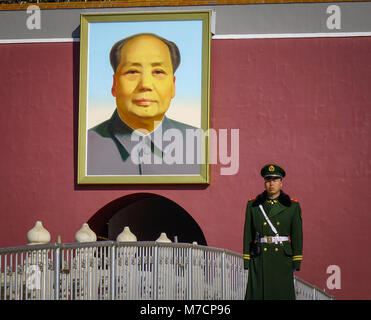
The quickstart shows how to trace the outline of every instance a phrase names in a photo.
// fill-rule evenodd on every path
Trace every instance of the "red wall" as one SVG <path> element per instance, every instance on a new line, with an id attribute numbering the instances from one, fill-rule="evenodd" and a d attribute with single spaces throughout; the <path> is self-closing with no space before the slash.
<path id="1" fill-rule="evenodd" d="M 261 166 L 271 161 L 281 164 L 287 171 L 283 190 L 300 201 L 303 211 L 304 235 L 304 261 L 298 277 L 325 289 L 328 265 L 338 265 L 341 269 L 341 289 L 328 291 L 337 298 L 358 299 L 371 298 L 369 287 L 371 280 L 371 255 L 368 241 L 371 219 L 368 215 L 368 185 L 370 181 L 370 129 L 371 37 L 357 38 L 278 39 L 252 40 L 213 40 L 211 60 L 211 128 L 240 129 L 240 170 L 235 176 L 220 176 L 220 165 L 211 165 L 211 182 L 208 187 L 192 186 L 103 186 L 88 187 L 76 185 L 76 171 L 78 104 L 79 44 L 65 43 L 31 44 L 0 44 L 0 94 L 2 109 L 0 120 L 0 141 L 1 145 L 0 170 L 2 186 L 0 196 L 0 247 L 26 244 L 26 232 L 40 219 L 52 235 L 53 242 L 60 234 L 63 242 L 73 242 L 75 232 L 101 208 L 115 199 L 136 192 L 151 192 L 167 197 L 182 206 L 199 223 L 210 246 L 221 247 L 241 252 L 245 205 L 247 200 L 264 190 L 259 173 Z"/>

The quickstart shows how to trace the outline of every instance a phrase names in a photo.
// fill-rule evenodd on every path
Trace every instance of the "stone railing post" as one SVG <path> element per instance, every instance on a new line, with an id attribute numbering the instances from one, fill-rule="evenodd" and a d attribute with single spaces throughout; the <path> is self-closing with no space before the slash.
<path id="1" fill-rule="evenodd" d="M 34 292 L 39 294 L 40 299 L 46 299 L 46 282 L 48 270 L 48 253 L 44 251 L 35 251 L 27 254 L 28 263 L 25 268 L 26 272 L 26 287 L 30 292 Z M 49 231 L 44 228 L 41 221 L 36 221 L 34 227 L 27 232 L 27 237 L 28 245 L 35 245 L 46 244 L 50 242 L 51 237 Z"/>
<path id="2" fill-rule="evenodd" d="M 94 299 L 94 288 L 96 288 L 96 282 L 95 284 L 96 275 L 94 271 L 96 270 L 95 265 L 97 263 L 95 255 L 96 248 L 88 248 L 90 247 L 82 249 L 83 251 L 87 250 L 88 251 L 85 256 L 87 260 L 85 265 L 88 272 L 87 279 L 87 283 L 81 279 L 80 280 L 80 284 L 81 292 L 83 292 L 83 296 L 87 295 L 87 299 Z M 97 241 L 97 237 L 93 230 L 92 231 L 87 223 L 83 223 L 81 228 L 76 232 L 75 237 L 75 241 L 79 243 L 95 242 Z M 81 259 L 83 259 L 81 252 L 77 257 L 77 266 L 82 266 Z"/>

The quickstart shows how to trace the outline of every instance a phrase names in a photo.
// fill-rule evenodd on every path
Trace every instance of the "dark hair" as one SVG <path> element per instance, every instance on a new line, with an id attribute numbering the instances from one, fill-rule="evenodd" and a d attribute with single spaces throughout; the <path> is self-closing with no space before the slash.
<path id="1" fill-rule="evenodd" d="M 181 60 L 180 53 L 179 49 L 175 43 L 170 41 L 155 34 L 149 33 L 139 33 L 120 40 L 113 45 L 110 52 L 110 62 L 114 72 L 115 72 L 120 62 L 121 56 L 121 50 L 124 45 L 129 41 L 135 38 L 140 36 L 147 35 L 155 37 L 160 40 L 166 44 L 169 50 L 174 74 L 179 65 Z"/>

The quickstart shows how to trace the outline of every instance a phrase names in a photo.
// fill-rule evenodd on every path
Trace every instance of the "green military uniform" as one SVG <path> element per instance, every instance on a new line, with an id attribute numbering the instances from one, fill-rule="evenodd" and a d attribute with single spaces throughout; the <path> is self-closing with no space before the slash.
<path id="1" fill-rule="evenodd" d="M 302 259 L 302 250 L 303 244 L 301 208 L 297 201 L 292 199 L 281 190 L 279 197 L 275 199 L 269 199 L 266 190 L 255 199 L 248 200 L 246 212 L 244 232 L 244 267 L 249 270 L 246 299 L 295 299 L 295 294 L 293 276 L 293 270 L 300 270 L 300 266 Z M 275 234 L 265 219 L 259 207 L 261 203 L 269 219 L 277 231 L 280 237 L 286 237 L 289 239 L 281 242 L 269 242 Z M 259 237 L 260 253 L 254 250 L 257 238 Z M 266 240 L 263 242 L 264 236 Z"/>

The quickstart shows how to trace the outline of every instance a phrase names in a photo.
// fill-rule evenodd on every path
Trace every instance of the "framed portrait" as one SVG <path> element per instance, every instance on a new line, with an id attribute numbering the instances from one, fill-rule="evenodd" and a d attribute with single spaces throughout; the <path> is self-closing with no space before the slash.
<path id="1" fill-rule="evenodd" d="M 77 183 L 82 184 L 157 184 L 186 183 L 209 184 L 209 128 L 211 11 L 174 12 L 81 14 L 79 115 Z"/>

